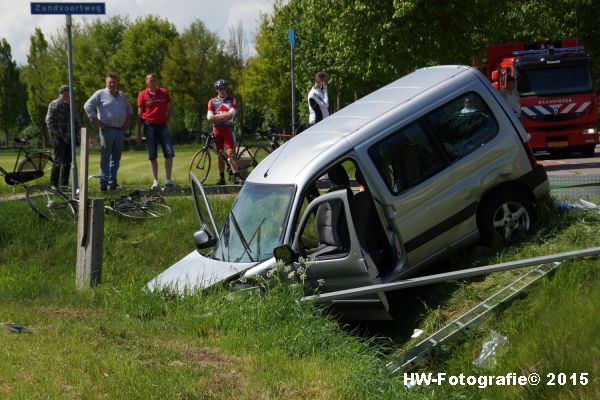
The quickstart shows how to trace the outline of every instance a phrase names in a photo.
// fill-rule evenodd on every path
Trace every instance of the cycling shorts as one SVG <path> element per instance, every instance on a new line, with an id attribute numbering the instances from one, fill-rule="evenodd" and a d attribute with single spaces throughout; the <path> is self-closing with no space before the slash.
<path id="1" fill-rule="evenodd" d="M 231 127 L 213 127 L 213 131 L 215 138 L 215 143 L 217 150 L 221 151 L 226 147 L 229 149 L 233 149 L 236 147 L 236 143 L 235 136 Z"/>

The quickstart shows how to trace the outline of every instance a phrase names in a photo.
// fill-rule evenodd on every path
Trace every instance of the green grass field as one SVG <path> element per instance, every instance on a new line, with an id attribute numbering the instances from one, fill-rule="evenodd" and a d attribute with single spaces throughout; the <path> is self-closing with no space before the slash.
<path id="1" fill-rule="evenodd" d="M 107 214 L 105 224 L 102 285 L 82 292 L 75 289 L 75 226 L 38 220 L 24 201 L 0 201 L 0 398 L 81 398 L 318 399 L 595 399 L 600 398 L 600 261 L 594 259 L 565 262 L 558 271 L 486 321 L 470 337 L 451 344 L 444 351 L 419 368 L 423 372 L 474 375 L 526 374 L 537 371 L 545 382 L 539 386 L 478 388 L 444 385 L 405 389 L 400 378 L 387 374 L 384 363 L 410 344 L 407 340 L 415 327 L 431 333 L 520 274 L 512 270 L 482 279 L 456 281 L 390 294 L 394 322 L 344 325 L 332 319 L 326 312 L 296 300 L 300 294 L 292 288 L 279 286 L 264 295 L 248 291 L 229 292 L 224 287 L 182 298 L 163 293 L 148 294 L 143 288 L 149 280 L 194 249 L 191 234 L 198 226 L 190 198 L 168 197 L 173 212 L 165 219 L 134 221 Z M 439 269 L 461 268 L 597 246 L 600 229 L 600 215 L 593 212 L 560 211 L 548 204 L 541 209 L 541 229 L 528 242 L 478 256 L 470 250 L 457 254 Z M 471 362 L 492 328 L 507 336 L 510 343 L 496 356 L 497 365 L 489 370 L 476 367 Z M 588 384 L 545 385 L 547 373 L 588 373 Z M 218 221 L 222 222 L 234 198 L 227 195 L 210 198 Z M 31 329 L 32 333 L 11 333 L 7 328 L 13 322 Z M 147 170 L 143 152 L 134 152 L 140 169 Z M 144 178 L 132 178 L 132 185 Z"/>
<path id="2" fill-rule="evenodd" d="M 118 174 L 118 183 L 126 188 L 150 188 L 152 181 L 152 177 L 146 150 L 142 148 L 141 150 L 131 150 L 123 151 Z M 188 177 L 189 164 L 194 154 L 201 146 L 197 145 L 181 145 L 175 147 L 175 155 L 173 167 L 173 179 L 178 185 L 187 186 L 189 182 Z M 9 171 L 13 170 L 14 165 L 17 154 L 17 150 L 0 150 L 0 166 Z M 89 175 L 99 175 L 99 150 L 92 148 L 89 159 Z M 22 193 L 25 189 L 21 186 L 13 186 L 7 185 L 4 179 L 0 179 L 0 194 L 15 193 Z M 214 184 L 218 179 L 218 170 L 216 158 L 212 157 L 210 173 L 205 184 Z M 164 167 L 164 160 L 160 146 L 158 152 L 159 174 L 160 185 L 164 185 L 165 176 Z M 27 184 L 49 184 L 50 165 L 47 165 L 45 176 Z M 90 180 L 90 190 L 99 190 L 99 180 Z M 78 151 L 78 168 L 80 169 L 80 160 Z"/>

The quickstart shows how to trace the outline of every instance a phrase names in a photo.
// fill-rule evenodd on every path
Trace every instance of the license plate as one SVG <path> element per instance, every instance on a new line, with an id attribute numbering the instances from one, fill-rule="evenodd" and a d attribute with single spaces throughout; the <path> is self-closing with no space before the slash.
<path id="1" fill-rule="evenodd" d="M 568 141 L 550 141 L 548 142 L 547 143 L 548 147 L 555 148 L 559 148 L 568 147 Z"/>

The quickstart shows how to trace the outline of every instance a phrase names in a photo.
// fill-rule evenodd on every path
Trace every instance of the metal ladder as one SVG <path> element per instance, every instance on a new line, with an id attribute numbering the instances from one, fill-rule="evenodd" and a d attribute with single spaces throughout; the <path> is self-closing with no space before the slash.
<path id="1" fill-rule="evenodd" d="M 485 317 L 500 305 L 507 302 L 557 268 L 561 262 L 554 262 L 552 263 L 542 264 L 532 269 L 491 296 L 434 333 L 407 351 L 399 357 L 387 363 L 386 366 L 391 373 L 400 373 L 412 369 L 424 360 L 430 357 L 432 353 L 439 349 L 442 344 L 463 332 L 467 333 Z"/>

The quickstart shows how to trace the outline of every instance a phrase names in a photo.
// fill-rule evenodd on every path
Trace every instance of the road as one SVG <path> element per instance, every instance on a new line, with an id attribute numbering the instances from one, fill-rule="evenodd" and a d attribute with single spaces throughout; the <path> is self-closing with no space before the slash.
<path id="1" fill-rule="evenodd" d="M 573 176 L 594 175 L 600 175 L 600 149 L 597 147 L 594 157 L 590 158 L 576 155 L 568 156 L 573 158 L 560 158 L 556 156 L 552 156 L 536 155 L 538 162 L 546 167 L 547 172 L 550 177 L 554 176 L 575 175 Z"/>

